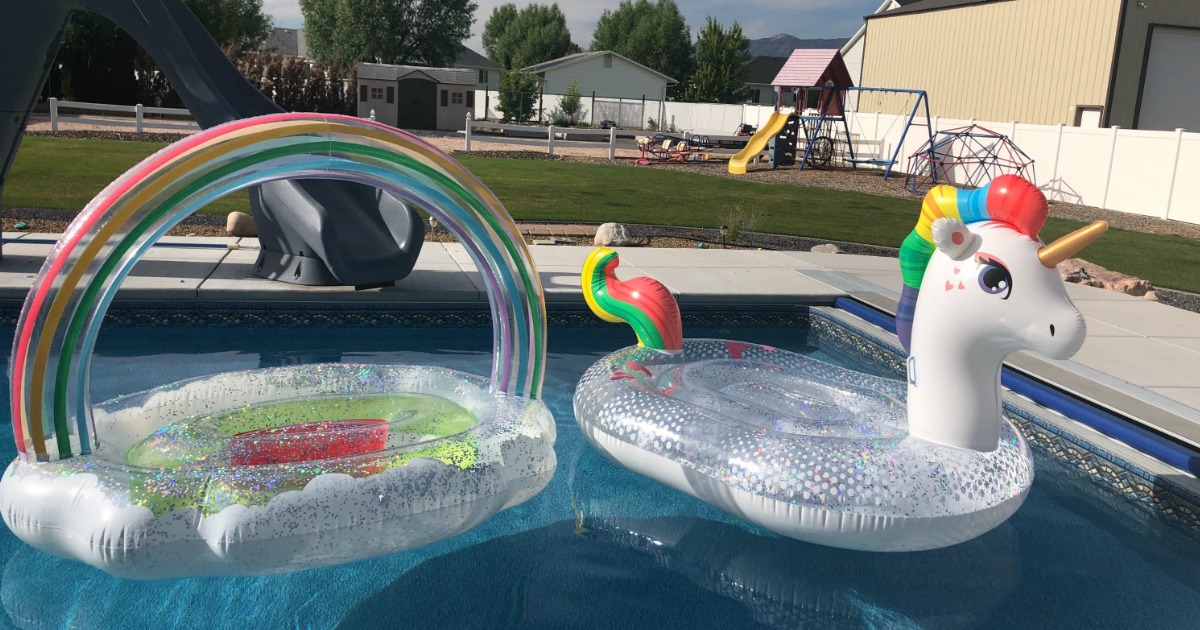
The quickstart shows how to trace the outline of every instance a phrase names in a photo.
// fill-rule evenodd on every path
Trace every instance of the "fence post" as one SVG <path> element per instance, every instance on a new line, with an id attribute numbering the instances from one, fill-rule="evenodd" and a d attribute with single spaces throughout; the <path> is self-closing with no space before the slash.
<path id="1" fill-rule="evenodd" d="M 471 149 L 473 119 L 472 115 L 469 111 L 466 116 L 465 127 L 465 152 L 470 153 Z"/>
<path id="2" fill-rule="evenodd" d="M 1060 122 L 1058 125 L 1056 141 L 1056 145 L 1052 175 L 1050 182 L 1053 186 L 1058 186 L 1058 174 L 1063 135 L 1065 124 Z M 1056 191 L 1052 188 L 1051 192 L 1052 194 Z"/>
<path id="3" fill-rule="evenodd" d="M 539 89 L 538 114 L 538 121 L 539 123 L 543 121 L 544 105 L 544 84 L 542 84 Z"/>
<path id="4" fill-rule="evenodd" d="M 940 126 L 940 114 L 934 117 L 932 124 L 933 124 L 932 133 L 935 134 L 939 132 Z"/>
<path id="5" fill-rule="evenodd" d="M 1011 128 L 1009 136 L 1009 139 L 1015 143 L 1015 136 L 1017 129 L 1018 121 L 1014 120 L 1015 121 L 1011 121 Z"/>
<path id="6" fill-rule="evenodd" d="M 548 128 L 548 155 L 552 157 L 554 156 L 554 142 L 555 128 L 552 123 Z"/>
<path id="7" fill-rule="evenodd" d="M 615 145 L 616 139 L 616 128 L 612 126 L 609 130 L 609 161 L 615 161 L 616 154 L 615 156 L 616 149 Z"/>
<path id="8" fill-rule="evenodd" d="M 489 119 L 490 99 L 490 90 L 485 90 L 484 116 L 483 119 L 487 120 Z"/>
<path id="9" fill-rule="evenodd" d="M 376 110 L 372 108 L 369 113 L 369 120 L 374 121 L 372 122 L 376 121 Z"/>
<path id="10" fill-rule="evenodd" d="M 58 98 L 51 97 L 49 100 L 51 119 L 51 129 L 52 133 L 58 133 Z"/>
<path id="11" fill-rule="evenodd" d="M 1110 146 L 1108 164 L 1106 171 L 1105 184 L 1102 200 L 1099 206 L 1102 209 L 1107 209 L 1107 199 L 1110 187 L 1112 169 L 1115 159 L 1115 150 L 1120 126 L 1112 126 L 1112 140 Z"/>
<path id="12" fill-rule="evenodd" d="M 591 107 L 590 111 L 591 121 L 590 123 L 593 127 L 597 124 L 595 110 L 596 93 L 593 89 L 591 96 Z"/>
<path id="13" fill-rule="evenodd" d="M 135 108 L 136 133 L 141 134 L 144 130 L 144 108 L 142 104 L 138 103 Z"/>
<path id="14" fill-rule="evenodd" d="M 1178 163 L 1181 149 L 1182 135 L 1185 130 L 1182 128 L 1175 129 L 1175 145 L 1172 163 L 1172 168 L 1168 186 L 1168 198 L 1162 214 L 1162 219 L 1166 220 L 1169 219 L 1169 215 L 1173 198 L 1173 192 L 1178 170 Z"/>

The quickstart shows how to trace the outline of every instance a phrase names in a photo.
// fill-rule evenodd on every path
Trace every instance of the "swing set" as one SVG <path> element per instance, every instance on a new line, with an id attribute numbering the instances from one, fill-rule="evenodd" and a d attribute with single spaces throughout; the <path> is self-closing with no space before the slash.
<path id="1" fill-rule="evenodd" d="M 808 90 L 821 90 L 820 115 L 800 115 L 801 127 L 806 143 L 804 154 L 799 165 L 799 170 L 803 171 L 806 165 L 827 166 L 832 161 L 835 143 L 833 139 L 839 122 L 845 135 L 845 143 L 848 155 L 844 160 L 856 168 L 860 163 L 884 167 L 883 179 L 887 180 L 899 157 L 910 128 L 914 126 L 925 127 L 931 146 L 933 137 L 927 95 L 924 90 L 823 85 L 800 88 L 807 96 Z M 912 107 L 907 116 L 896 117 L 881 138 L 887 138 L 896 124 L 901 120 L 905 121 L 900 138 L 890 156 L 879 155 L 875 157 L 856 155 L 853 139 L 845 113 L 845 97 L 847 92 L 891 93 L 908 94 Z M 918 122 L 918 117 L 923 108 L 924 122 Z"/>

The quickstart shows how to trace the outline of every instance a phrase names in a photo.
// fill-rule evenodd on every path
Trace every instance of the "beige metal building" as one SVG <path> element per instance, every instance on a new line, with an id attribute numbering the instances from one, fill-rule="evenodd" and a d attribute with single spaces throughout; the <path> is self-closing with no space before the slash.
<path id="1" fill-rule="evenodd" d="M 861 84 L 865 86 L 923 89 L 928 92 L 932 114 L 950 118 L 1089 126 L 1120 126 L 1124 128 L 1200 130 L 1200 0 L 921 0 L 866 17 Z M 862 95 L 858 111 L 898 113 L 905 110 L 905 98 L 897 95 Z"/>

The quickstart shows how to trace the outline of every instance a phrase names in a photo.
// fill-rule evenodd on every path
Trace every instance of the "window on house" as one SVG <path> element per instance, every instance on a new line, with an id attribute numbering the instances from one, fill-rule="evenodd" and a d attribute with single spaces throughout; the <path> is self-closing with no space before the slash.
<path id="1" fill-rule="evenodd" d="M 757 88 L 752 89 L 752 100 L 755 104 L 761 102 L 761 89 Z"/>
<path id="2" fill-rule="evenodd" d="M 368 85 L 360 85 L 360 96 L 359 98 L 360 102 L 367 102 L 368 98 Z"/>
<path id="3" fill-rule="evenodd" d="M 605 55 L 603 62 L 603 68 L 611 68 L 613 60 L 611 55 Z"/>
<path id="4" fill-rule="evenodd" d="M 464 97 L 463 93 L 459 92 L 455 92 L 451 94 L 451 103 L 456 105 L 460 105 L 464 104 Z"/>
<path id="5" fill-rule="evenodd" d="M 448 104 L 448 90 L 440 90 L 440 105 L 445 108 Z"/>
<path id="6" fill-rule="evenodd" d="M 395 102 L 395 87 L 390 86 L 386 88 L 386 101 L 389 105 Z"/>
<path id="7" fill-rule="evenodd" d="M 384 97 L 384 92 L 382 87 L 370 87 L 370 96 L 371 100 L 382 100 Z"/>
<path id="8" fill-rule="evenodd" d="M 487 84 L 489 80 L 489 74 L 487 70 L 478 70 L 478 83 Z"/>
<path id="9" fill-rule="evenodd" d="M 475 95 L 474 91 L 467 91 L 466 94 L 466 106 L 469 108 L 474 108 L 475 104 Z"/>

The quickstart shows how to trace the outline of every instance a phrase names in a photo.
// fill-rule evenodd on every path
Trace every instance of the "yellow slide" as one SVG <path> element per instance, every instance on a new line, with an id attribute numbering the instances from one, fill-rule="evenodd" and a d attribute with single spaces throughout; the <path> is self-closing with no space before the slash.
<path id="1" fill-rule="evenodd" d="M 789 115 L 775 111 L 765 125 L 759 129 L 742 150 L 729 159 L 728 172 L 732 174 L 745 174 L 748 162 L 764 150 L 770 140 L 781 132 L 786 124 Z"/>

